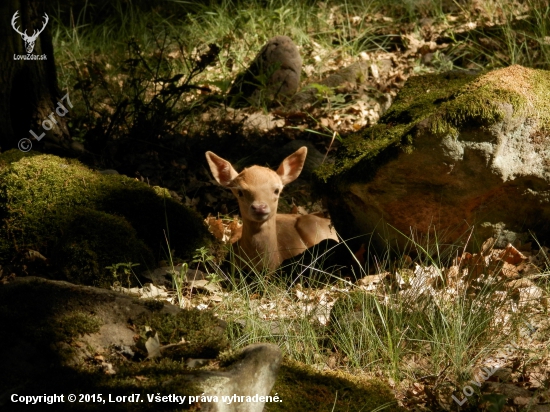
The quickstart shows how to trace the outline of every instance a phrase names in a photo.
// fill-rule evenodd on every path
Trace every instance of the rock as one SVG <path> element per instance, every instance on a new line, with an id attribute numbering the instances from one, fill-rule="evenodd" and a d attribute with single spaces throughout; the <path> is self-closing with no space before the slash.
<path id="1" fill-rule="evenodd" d="M 205 366 L 210 362 L 210 359 L 195 359 L 191 358 L 186 361 L 186 366 L 191 369 L 198 368 Z"/>
<path id="2" fill-rule="evenodd" d="M 478 226 L 477 231 L 481 238 L 487 239 L 493 236 L 496 236 L 494 245 L 493 246 L 497 248 L 505 248 L 508 244 L 512 244 L 525 243 L 528 239 L 528 235 L 525 233 L 518 233 L 505 229 L 505 224 L 502 222 L 495 223 L 487 222 L 483 222 Z"/>
<path id="3" fill-rule="evenodd" d="M 481 74 L 459 72 L 411 77 L 387 113 L 381 118 L 380 123 L 344 139 L 334 163 L 324 163 L 316 172 L 317 189 L 324 195 L 334 224 L 344 239 L 376 232 L 371 241 L 381 249 L 387 250 L 388 243 L 404 248 L 412 232 L 421 245 L 429 237 L 441 244 L 466 242 L 471 227 L 475 228 L 470 245 L 490 235 L 501 243 L 521 238 L 521 233 L 533 230 L 541 241 L 550 240 L 550 100 L 550 72 L 514 66 Z"/>
<path id="4" fill-rule="evenodd" d="M 104 398 L 136 394 L 141 397 L 138 403 L 126 403 L 110 404 L 112 410 L 147 410 L 158 409 L 146 394 L 188 396 L 183 404 L 176 400 L 162 401 L 164 409 L 189 409 L 194 404 L 200 404 L 200 409 L 206 411 L 262 412 L 265 401 L 223 403 L 221 396 L 261 397 L 269 395 L 275 381 L 281 360 L 281 353 L 275 344 L 255 344 L 244 348 L 224 370 L 189 371 L 182 360 L 182 353 L 190 366 L 198 367 L 214 357 L 228 346 L 221 322 L 207 311 L 188 311 L 160 302 L 138 300 L 126 295 L 103 289 L 38 278 L 16 278 L 7 284 L 0 284 L 0 327 L 3 332 L 0 349 L 4 355 L 0 360 L 0 384 L 4 390 L 0 398 L 0 407 L 9 405 L 9 411 L 26 410 L 27 405 L 12 402 L 9 394 L 32 395 L 48 393 L 65 393 L 65 400 L 68 393 L 102 393 Z M 149 326 L 155 330 L 154 338 L 161 343 L 156 358 L 144 360 L 143 332 Z M 56 410 L 81 410 L 82 406 L 78 403 L 64 402 Z M 106 405 L 97 400 L 87 405 L 87 410 L 103 411 Z M 202 401 L 199 396 L 203 394 L 211 397 L 210 401 Z M 172 336 L 177 343 L 163 345 Z M 212 400 L 215 395 L 219 398 L 217 402 Z M 191 395 L 197 399 L 190 402 Z"/>
<path id="5" fill-rule="evenodd" d="M 268 396 L 275 382 L 282 358 L 279 348 L 273 344 L 253 344 L 244 348 L 241 354 L 241 358 L 225 371 L 221 372 L 201 372 L 194 375 L 189 375 L 185 378 L 195 381 L 201 381 L 198 385 L 199 390 L 211 396 L 215 396 L 220 400 L 224 397 L 234 397 L 242 402 L 234 401 L 229 404 L 222 402 L 201 402 L 201 410 L 212 412 L 232 412 L 263 412 L 266 401 L 257 400 Z M 250 397 L 248 402 L 246 397 Z"/>
<path id="6" fill-rule="evenodd" d="M 379 73 L 385 76 L 387 76 L 393 67 L 394 65 L 392 59 L 381 59 L 376 62 L 378 67 Z"/>
<path id="7" fill-rule="evenodd" d="M 243 128 L 251 130 L 256 130 L 260 129 L 266 131 L 279 127 L 283 127 L 285 124 L 285 119 L 277 119 L 273 114 L 269 113 L 265 114 L 262 110 L 249 115 L 243 123 Z"/>
<path id="8" fill-rule="evenodd" d="M 275 36 L 266 43 L 252 62 L 247 70 L 238 76 L 229 92 L 232 106 L 259 105 L 268 102 L 289 98 L 296 92 L 300 84 L 302 61 L 298 48 L 288 36 Z"/>
<path id="9" fill-rule="evenodd" d="M 185 282 L 190 284 L 196 281 L 207 281 L 207 274 L 197 269 L 193 269 L 186 267 L 185 268 L 180 264 L 173 266 L 163 266 L 150 271 L 146 271 L 142 273 L 142 277 L 151 281 L 155 286 L 164 286 L 170 289 L 173 285 L 173 277 L 178 276 L 184 272 L 181 271 L 186 270 L 185 275 Z"/>
<path id="10" fill-rule="evenodd" d="M 204 226 L 200 215 L 171 197 L 168 189 L 152 186 L 122 175 L 97 173 L 74 159 L 66 159 L 56 156 L 31 152 L 23 153 L 16 149 L 0 153 L 0 265 L 12 263 L 17 252 L 24 249 L 30 249 L 40 253 L 51 261 L 53 269 L 49 273 L 71 282 L 99 286 L 108 286 L 118 280 L 127 285 L 128 281 L 137 283 L 134 275 L 127 279 L 121 279 L 105 267 L 122 262 L 140 263 L 138 270 L 155 267 L 159 246 L 167 243 L 166 233 L 173 233 L 172 237 L 168 239 L 170 248 L 178 257 L 185 258 L 191 257 L 197 248 L 210 245 L 211 238 Z"/>

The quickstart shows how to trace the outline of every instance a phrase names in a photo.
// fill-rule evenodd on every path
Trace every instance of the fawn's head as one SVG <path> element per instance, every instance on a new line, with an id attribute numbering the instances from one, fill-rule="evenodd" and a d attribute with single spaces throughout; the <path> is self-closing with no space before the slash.
<path id="1" fill-rule="evenodd" d="M 294 181 L 299 175 L 303 167 L 307 153 L 307 147 L 302 147 L 283 160 L 276 172 L 266 167 L 256 166 L 246 168 L 240 173 L 236 172 L 231 163 L 211 152 L 206 152 L 206 157 L 213 175 L 217 182 L 224 187 L 230 188 L 238 200 L 242 219 L 260 223 L 268 220 L 276 215 L 279 197 L 284 185 Z"/>

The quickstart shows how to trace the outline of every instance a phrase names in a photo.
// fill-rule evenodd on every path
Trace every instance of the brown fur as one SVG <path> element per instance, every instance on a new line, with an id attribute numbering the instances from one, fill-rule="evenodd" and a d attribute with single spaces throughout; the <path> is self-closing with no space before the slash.
<path id="1" fill-rule="evenodd" d="M 276 171 L 260 166 L 253 166 L 237 173 L 229 162 L 210 152 L 206 152 L 206 157 L 214 177 L 222 186 L 230 188 L 238 200 L 243 224 L 241 237 L 236 246 L 237 261 L 240 267 L 249 267 L 258 271 L 277 269 L 284 260 L 294 257 L 311 247 L 326 239 L 339 240 L 329 220 L 315 215 L 277 214 L 278 199 L 284 186 L 297 178 L 302 170 L 307 153 L 307 147 L 302 147 L 285 159 Z"/>

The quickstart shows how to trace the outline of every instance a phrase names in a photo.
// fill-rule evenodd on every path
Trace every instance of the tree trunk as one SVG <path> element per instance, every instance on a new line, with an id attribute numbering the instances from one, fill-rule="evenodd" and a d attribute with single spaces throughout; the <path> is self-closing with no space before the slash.
<path id="1" fill-rule="evenodd" d="M 44 26 L 46 19 L 46 5 L 44 0 L 2 0 L 0 4 L 0 13 L 4 21 L 0 26 L 0 37 L 2 44 L 0 51 L 0 150 L 3 151 L 18 146 L 26 152 L 31 144 L 34 149 L 66 149 L 71 147 L 71 140 L 66 124 L 66 111 L 62 109 L 57 110 L 59 101 L 70 112 L 70 107 L 65 99 L 61 100 L 64 95 L 58 88 L 51 32 L 52 19 Z M 29 43 L 25 42 L 22 33 L 32 40 L 34 33 L 39 33 L 36 38 L 33 50 L 29 53 Z M 43 60 L 34 59 L 44 56 Z"/>

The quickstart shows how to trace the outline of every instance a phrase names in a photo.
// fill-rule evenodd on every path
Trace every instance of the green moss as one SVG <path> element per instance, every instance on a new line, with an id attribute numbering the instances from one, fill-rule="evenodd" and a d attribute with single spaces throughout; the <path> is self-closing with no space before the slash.
<path id="1" fill-rule="evenodd" d="M 180 312 L 175 315 L 158 313 L 144 316 L 136 322 L 145 330 L 143 326 L 148 326 L 158 333 L 160 341 L 162 345 L 186 342 L 184 345 L 179 345 L 169 354 L 164 354 L 177 359 L 190 357 L 201 358 L 215 358 L 221 351 L 226 350 L 229 346 L 229 342 L 225 332 L 221 326 L 218 319 L 209 311 L 188 310 Z M 144 331 L 141 338 L 145 341 L 147 337 Z"/>
<path id="2" fill-rule="evenodd" d="M 165 198 L 170 198 L 170 194 L 168 189 L 157 186 L 154 186 L 152 187 L 155 192 L 158 195 Z"/>
<path id="3" fill-rule="evenodd" d="M 538 118 L 541 128 L 546 129 L 550 126 L 550 72 L 541 70 L 530 69 L 516 65 L 493 71 L 479 77 L 459 90 L 450 101 L 443 102 L 430 121 L 431 132 L 438 134 L 444 134 L 455 131 L 468 126 L 493 124 L 503 119 L 505 115 L 503 104 L 512 105 L 514 118 Z"/>
<path id="4" fill-rule="evenodd" d="M 385 115 L 382 117 L 381 122 L 389 125 L 396 124 L 406 124 L 415 123 L 423 119 L 432 114 L 435 109 L 444 102 L 452 100 L 454 94 L 478 76 L 462 72 L 450 72 L 452 73 L 434 74 L 412 77 L 408 80 L 405 86 L 400 92 L 397 98 Z"/>
<path id="5" fill-rule="evenodd" d="M 39 251 L 46 257 L 56 256 L 56 261 L 61 272 L 72 272 L 82 264 L 86 267 L 88 280 L 104 270 L 104 266 L 127 261 L 141 264 L 144 269 L 154 263 L 154 258 L 164 258 L 167 237 L 174 256 L 184 258 L 190 257 L 196 248 L 210 244 L 210 237 L 199 215 L 168 196 L 168 191 L 160 188 L 152 188 L 139 181 L 118 175 L 103 175 L 92 171 L 76 160 L 64 159 L 50 155 L 19 155 L 20 151 L 13 150 L 0 154 L 0 262 L 8 262 L 16 251 L 27 248 Z M 77 226 L 86 230 L 86 236 L 78 236 L 77 230 L 70 229 Z M 69 262 L 64 262 L 61 248 L 69 254 Z M 93 284 L 103 283 L 101 279 Z M 63 265 L 70 265 L 69 270 Z"/>
<path id="6" fill-rule="evenodd" d="M 229 348 L 229 349 L 220 353 L 217 358 L 219 363 L 220 368 L 225 368 L 230 366 L 240 361 L 245 358 L 245 352 L 242 350 L 234 350 L 233 348 Z"/>
<path id="7" fill-rule="evenodd" d="M 397 149 L 402 146 L 402 139 L 406 138 L 407 133 L 412 127 L 407 125 L 400 125 L 393 127 L 383 124 L 378 124 L 358 134 L 351 135 L 344 140 L 338 156 L 333 163 L 323 163 L 315 172 L 317 179 L 326 184 L 333 176 L 346 172 L 354 167 L 361 161 L 371 161 L 371 163 L 365 162 L 368 167 L 361 170 L 360 173 L 365 174 L 373 173 L 376 169 L 375 159 L 382 160 L 378 157 L 381 153 Z"/>
<path id="8" fill-rule="evenodd" d="M 281 368 L 271 395 L 277 394 L 283 402 L 277 403 L 267 403 L 265 408 L 267 412 L 288 411 L 350 411 L 369 411 L 388 403 L 395 405 L 383 410 L 388 411 L 401 411 L 388 385 L 382 382 L 358 377 L 342 372 L 325 371 L 319 372 L 308 366 L 293 361 L 285 360 Z"/>
<path id="9" fill-rule="evenodd" d="M 118 279 L 111 271 L 105 269 L 114 263 L 131 262 L 143 262 L 144 269 L 154 267 L 155 261 L 151 252 L 144 242 L 137 238 L 136 230 L 122 217 L 101 212 L 86 208 L 81 208 L 72 213 L 72 220 L 59 240 L 53 248 L 52 256 L 54 261 L 61 271 L 64 278 L 74 283 L 106 287 L 118 280 L 123 286 L 136 285 L 136 279 L 132 276 L 127 279 Z"/>
<path id="10" fill-rule="evenodd" d="M 12 163 L 16 162 L 26 157 L 30 157 L 39 155 L 39 152 L 23 152 L 19 150 L 13 149 L 0 154 L 0 168 L 8 166 Z"/>
<path id="11" fill-rule="evenodd" d="M 160 195 L 152 188 L 135 180 L 115 175 L 105 175 L 106 186 L 96 197 L 99 204 L 98 208 L 112 214 L 124 216 L 136 230 L 139 238 L 143 239 L 155 254 L 161 258 L 166 258 L 166 254 L 159 253 L 167 249 L 166 240 L 167 238 L 174 257 L 186 258 L 191 257 L 195 250 L 201 247 L 210 245 L 211 237 L 206 228 L 200 215 L 167 195 L 167 191 L 162 191 Z"/>
<path id="12" fill-rule="evenodd" d="M 55 341 L 69 341 L 74 338 L 79 337 L 85 334 L 97 333 L 103 322 L 96 316 L 82 312 L 72 312 L 61 316 L 53 327 L 56 336 Z"/>
<path id="13" fill-rule="evenodd" d="M 143 299 L 142 301 L 145 307 L 154 312 L 162 310 L 164 306 L 164 302 L 154 299 Z"/>
<path id="14" fill-rule="evenodd" d="M 504 117 L 507 106 L 512 108 L 514 118 L 530 117 L 538 119 L 540 128 L 547 129 L 550 125 L 550 71 L 530 69 L 516 65 L 479 75 L 462 72 L 454 72 L 411 77 L 401 91 L 393 104 L 377 125 L 346 137 L 334 163 L 322 165 L 316 172 L 316 177 L 323 188 L 325 183 L 330 182 L 334 186 L 341 183 L 347 173 L 360 174 L 373 174 L 380 165 L 395 157 L 401 152 L 410 152 L 413 147 L 415 135 L 420 125 L 427 127 L 427 131 L 440 136 L 450 135 L 457 136 L 460 131 L 474 127 L 486 127 L 501 121 Z"/>

